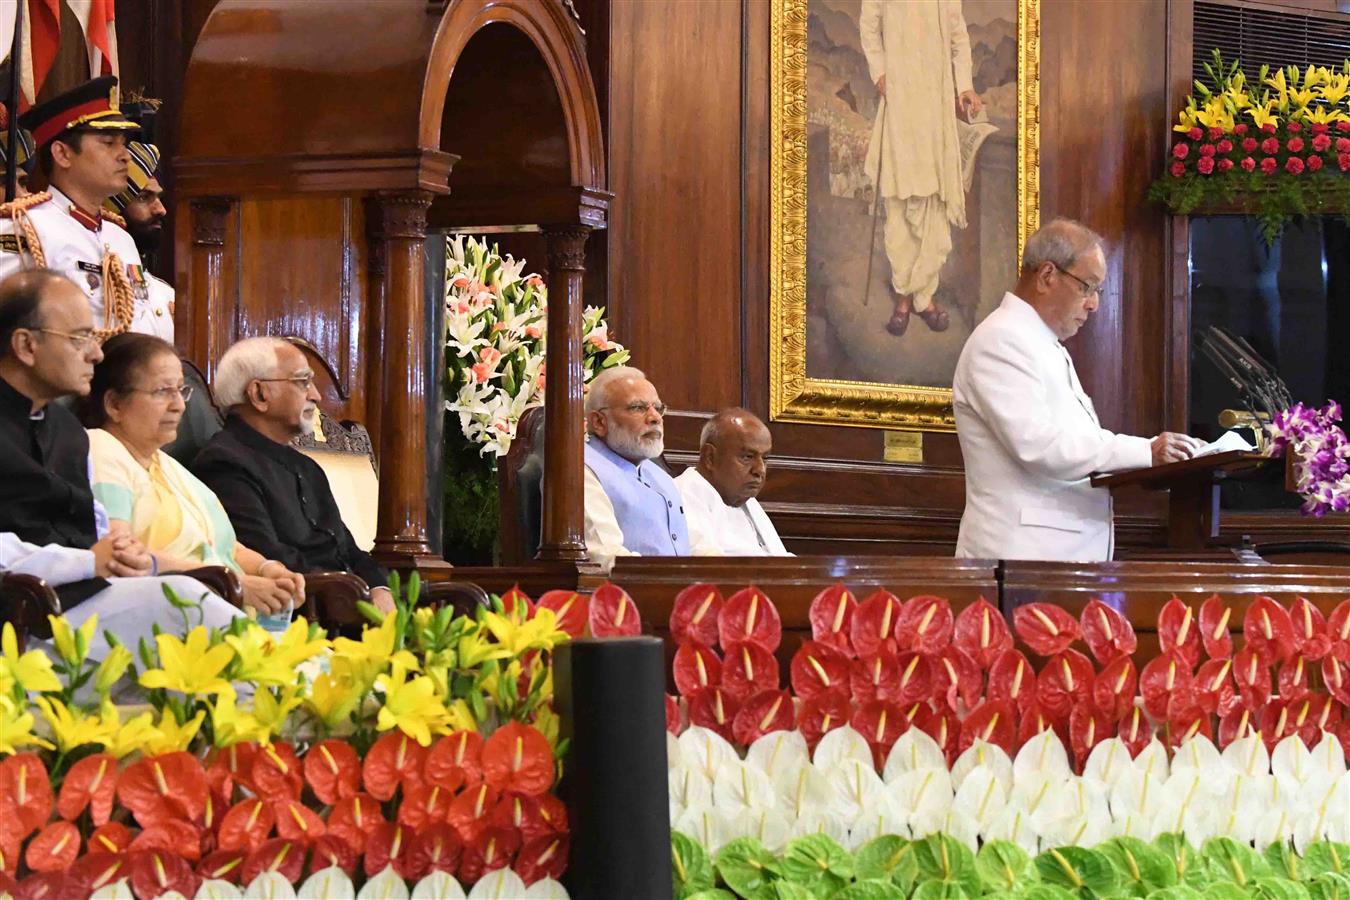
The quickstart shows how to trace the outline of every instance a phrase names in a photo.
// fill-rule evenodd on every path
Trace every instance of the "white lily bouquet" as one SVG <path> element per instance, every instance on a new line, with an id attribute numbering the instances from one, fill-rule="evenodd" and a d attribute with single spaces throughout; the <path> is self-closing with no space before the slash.
<path id="1" fill-rule="evenodd" d="M 498 457 L 506 455 L 515 436 L 518 422 L 525 409 L 543 404 L 546 369 L 547 288 L 538 273 L 525 274 L 525 261 L 501 255 L 497 246 L 462 235 L 447 239 L 445 308 L 446 324 L 447 410 L 458 414 L 463 435 L 485 456 Z M 603 307 L 586 307 L 583 322 L 583 369 L 586 384 L 602 369 L 625 364 L 630 354 L 623 346 L 610 340 Z"/>

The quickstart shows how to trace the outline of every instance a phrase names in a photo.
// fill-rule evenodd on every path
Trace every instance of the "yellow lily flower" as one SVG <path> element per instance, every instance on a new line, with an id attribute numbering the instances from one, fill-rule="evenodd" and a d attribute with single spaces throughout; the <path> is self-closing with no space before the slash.
<path id="1" fill-rule="evenodd" d="M 260 689 L 256 692 L 254 699 L 254 716 L 260 726 L 270 734 L 274 734 L 280 731 L 288 715 L 303 702 L 299 686 L 292 685 L 281 689 L 280 696 L 274 696 L 270 690 Z"/>
<path id="2" fill-rule="evenodd" d="M 1324 106 L 1308 109 L 1305 118 L 1309 123 L 1331 126 L 1350 117 L 1340 110 Z"/>
<path id="3" fill-rule="evenodd" d="M 34 719 L 31 713 L 19 708 L 7 694 L 0 694 L 0 756 L 16 754 L 23 746 L 33 746 L 49 749 L 54 749 L 51 743 L 36 736 L 33 731 Z"/>
<path id="4" fill-rule="evenodd" d="M 147 711 L 123 723 L 119 723 L 119 714 L 116 706 L 110 702 L 103 705 L 103 720 L 111 723 L 115 726 L 104 741 L 104 749 L 116 758 L 120 759 L 132 753 L 143 750 L 157 734 L 153 720 L 153 713 Z"/>
<path id="5" fill-rule="evenodd" d="M 1258 129 L 1264 128 L 1267 124 L 1278 126 L 1280 120 L 1271 110 L 1271 106 L 1269 102 L 1261 106 L 1254 106 L 1245 111 L 1251 118 Z"/>
<path id="6" fill-rule="evenodd" d="M 270 736 L 268 729 L 260 724 L 255 715 L 238 711 L 236 691 L 232 689 L 219 694 L 210 706 L 214 746 L 218 748 L 226 748 L 236 744 L 251 741 L 266 742 Z"/>
<path id="7" fill-rule="evenodd" d="M 1318 91 L 1313 88 L 1304 87 L 1303 89 L 1291 90 L 1289 96 L 1292 103 L 1296 108 L 1303 109 L 1309 106 L 1316 98 Z"/>
<path id="8" fill-rule="evenodd" d="M 70 665 L 78 665 L 83 662 L 87 654 L 89 644 L 96 632 L 97 624 L 97 615 L 93 615 L 76 630 L 71 628 L 64 616 L 49 615 L 48 618 L 51 625 L 53 641 L 61 658 Z"/>
<path id="9" fill-rule="evenodd" d="M 36 649 L 19 654 L 17 636 L 12 623 L 6 622 L 0 632 L 0 682 L 8 682 L 11 687 L 16 683 L 24 692 L 56 692 L 62 689 L 61 683 L 53 671 L 51 660 L 45 652 Z"/>
<path id="10" fill-rule="evenodd" d="M 445 705 L 435 696 L 435 687 L 431 679 L 421 675 L 407 680 L 407 669 L 395 662 L 390 673 L 380 675 L 376 684 L 384 690 L 384 705 L 378 711 L 377 729 L 384 732 L 397 727 L 424 747 L 430 745 L 432 733 L 442 734 L 450 731 L 449 718 Z"/>
<path id="11" fill-rule="evenodd" d="M 396 636 L 396 616 L 390 615 L 376 628 L 366 627 L 359 641 L 339 637 L 333 641 L 334 656 L 343 657 L 352 662 L 375 662 L 382 668 L 388 664 L 398 663 L 410 671 L 417 671 L 419 667 L 416 658 L 407 649 L 394 652 Z"/>
<path id="12" fill-rule="evenodd" d="M 488 639 L 482 627 L 476 626 L 469 630 L 460 638 L 457 649 L 460 667 L 466 669 L 476 668 L 489 661 L 507 658 L 513 654 L 509 649 L 501 646 Z M 485 614 L 495 616 L 494 612 Z"/>
<path id="13" fill-rule="evenodd" d="M 141 752 L 152 755 L 186 750 L 198 732 L 206 714 L 205 710 L 200 710 L 192 719 L 180 726 L 173 714 L 167 708 L 162 711 L 160 721 L 149 734 Z"/>
<path id="14" fill-rule="evenodd" d="M 446 706 L 447 716 L 447 726 L 450 731 L 478 731 L 477 723 L 467 703 L 461 699 L 457 699 Z"/>
<path id="15" fill-rule="evenodd" d="M 1196 126 L 1198 123 L 1195 117 L 1197 112 L 1192 99 L 1187 108 L 1180 111 L 1178 124 L 1173 126 L 1173 131 L 1182 133 L 1189 132 L 1191 128 Z"/>
<path id="16" fill-rule="evenodd" d="M 558 716 L 549 705 L 545 704 L 538 709 L 533 725 L 538 730 L 545 736 L 551 746 L 556 748 L 560 730 L 560 720 Z"/>
<path id="17" fill-rule="evenodd" d="M 98 716 L 88 716 L 70 709 L 58 699 L 41 696 L 34 701 L 49 725 L 58 748 L 63 754 L 87 744 L 103 744 L 116 724 L 101 720 Z"/>
<path id="18" fill-rule="evenodd" d="M 166 689 L 189 695 L 220 693 L 230 688 L 229 682 L 219 676 L 236 654 L 232 647 L 222 644 L 208 648 L 210 640 L 206 627 L 198 626 L 189 633 L 186 642 L 170 634 L 159 634 L 156 638 L 162 668 L 149 670 L 142 674 L 139 681 L 143 687 L 154 689 Z"/>
<path id="19" fill-rule="evenodd" d="M 542 608 L 537 610 L 533 618 L 521 624 L 514 624 L 510 618 L 491 612 L 482 613 L 484 624 L 500 644 L 507 648 L 513 657 L 531 649 L 551 650 L 556 644 L 567 639 L 567 634 L 556 629 L 556 614 L 550 609 Z"/>
<path id="20" fill-rule="evenodd" d="M 277 652 L 277 646 L 270 633 L 260 626 L 247 627 L 241 636 L 226 635 L 224 640 L 234 651 L 237 664 L 233 671 L 234 680 L 261 685 L 284 685 L 293 684 L 298 676 L 294 665 L 286 656 Z"/>
<path id="21" fill-rule="evenodd" d="M 316 678 L 306 699 L 306 707 L 320 718 L 330 730 L 335 729 L 340 723 L 348 718 L 366 691 L 360 688 L 349 678 L 340 677 L 335 674 L 323 673 Z"/>
<path id="22" fill-rule="evenodd" d="M 95 689 L 101 696 L 106 696 L 125 673 L 133 658 L 129 649 L 120 644 L 111 648 L 109 655 L 101 662 L 95 671 L 94 679 Z"/>
<path id="23" fill-rule="evenodd" d="M 1350 76 L 1344 75 L 1335 75 L 1328 73 L 1327 79 L 1320 85 L 1320 96 L 1328 105 L 1337 106 L 1350 92 Z"/>

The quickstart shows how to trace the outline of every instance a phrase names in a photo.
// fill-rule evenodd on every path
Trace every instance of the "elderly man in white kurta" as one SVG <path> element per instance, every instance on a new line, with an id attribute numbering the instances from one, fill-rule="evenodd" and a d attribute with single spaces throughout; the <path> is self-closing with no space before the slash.
<path id="1" fill-rule="evenodd" d="M 1012 293 L 974 330 L 958 361 L 953 388 L 956 424 L 965 465 L 966 503 L 960 527 L 956 556 L 996 559 L 1103 561 L 1113 558 L 1114 542 L 1110 491 L 1090 486 L 1091 474 L 1138 468 L 1190 458 L 1203 444 L 1189 436 L 1165 432 L 1151 439 L 1114 433 L 1102 427 L 1090 398 L 1085 394 L 1063 341 L 1077 333 L 1097 307 L 1107 272 L 1102 239 L 1079 223 L 1057 218 L 1026 241 L 1021 277 Z"/>
<path id="2" fill-rule="evenodd" d="M 966 211 L 956 116 L 958 107 L 968 120 L 984 106 L 973 86 L 969 38 L 960 0 L 862 0 L 859 22 L 861 44 L 871 76 L 883 98 L 874 127 L 865 164 L 867 173 L 880 172 L 879 190 L 886 201 L 885 243 L 896 307 L 886 329 L 897 336 L 906 331 L 911 311 L 918 314 L 932 331 L 944 331 L 949 325 L 949 314 L 934 302 L 940 271 L 952 247 L 951 227 L 966 227 Z M 896 89 L 888 96 L 888 84 Z"/>
<path id="3" fill-rule="evenodd" d="M 789 556 L 773 525 L 757 500 L 767 477 L 767 458 L 772 448 L 771 433 L 760 419 L 745 409 L 731 408 L 720 412 L 711 418 L 701 431 L 699 461 L 674 479 L 684 499 L 685 514 L 689 521 L 729 556 Z"/>

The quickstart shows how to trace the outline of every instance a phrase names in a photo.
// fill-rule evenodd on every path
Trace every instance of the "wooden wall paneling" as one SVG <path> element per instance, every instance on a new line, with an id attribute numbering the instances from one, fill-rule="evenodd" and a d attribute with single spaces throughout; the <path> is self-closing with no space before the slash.
<path id="1" fill-rule="evenodd" d="M 1190 324 L 1189 217 L 1164 215 L 1166 244 L 1162 261 L 1165 279 L 1165 306 L 1167 326 L 1162 345 L 1167 354 L 1166 387 L 1166 428 L 1184 432 L 1189 422 Z M 1167 60 L 1168 74 L 1164 114 L 1170 119 L 1183 105 L 1192 88 L 1191 68 L 1193 56 L 1194 0 L 1169 0 L 1167 10 L 1169 45 Z M 1170 127 L 1158 141 L 1159 151 L 1165 154 L 1169 152 L 1173 134 Z"/>

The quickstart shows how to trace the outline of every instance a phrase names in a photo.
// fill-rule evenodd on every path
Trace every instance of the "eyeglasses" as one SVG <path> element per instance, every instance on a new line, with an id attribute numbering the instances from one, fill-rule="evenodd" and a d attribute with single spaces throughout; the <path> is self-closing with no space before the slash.
<path id="1" fill-rule="evenodd" d="M 312 373 L 306 374 L 299 374 L 283 378 L 260 378 L 255 380 L 262 382 L 288 382 L 298 387 L 302 390 L 307 391 L 314 385 L 316 376 Z"/>
<path id="2" fill-rule="evenodd" d="M 28 329 L 43 334 L 48 334 L 63 337 L 71 341 L 77 351 L 83 351 L 88 348 L 91 343 L 98 341 L 95 333 L 91 331 L 72 333 L 45 328 Z"/>
<path id="3" fill-rule="evenodd" d="M 1052 261 L 1052 265 L 1056 270 L 1072 279 L 1080 285 L 1082 289 L 1082 297 L 1085 298 L 1094 294 L 1100 295 L 1103 286 L 1099 284 L 1095 285 L 1083 279 Z"/>
<path id="4" fill-rule="evenodd" d="M 171 402 L 174 395 L 180 396 L 184 403 L 189 401 L 194 391 L 194 386 L 184 385 L 179 387 L 163 387 L 151 390 L 137 389 L 130 389 L 130 392 L 147 394 L 159 402 L 166 403 Z"/>
<path id="5" fill-rule="evenodd" d="M 664 403 L 659 401 L 655 402 L 639 402 L 634 402 L 622 407 L 598 407 L 599 410 L 608 409 L 621 409 L 635 415 L 645 415 L 650 410 L 654 410 L 658 416 L 664 416 L 668 410 L 668 406 Z"/>

